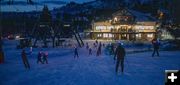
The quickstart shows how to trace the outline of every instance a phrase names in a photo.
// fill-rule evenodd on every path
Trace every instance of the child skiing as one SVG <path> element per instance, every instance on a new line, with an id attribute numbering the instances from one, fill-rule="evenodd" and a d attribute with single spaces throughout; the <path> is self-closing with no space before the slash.
<path id="1" fill-rule="evenodd" d="M 41 57 L 42 59 L 42 52 L 41 51 L 38 53 L 37 60 L 38 65 L 40 61 L 41 64 L 43 64 Z"/>

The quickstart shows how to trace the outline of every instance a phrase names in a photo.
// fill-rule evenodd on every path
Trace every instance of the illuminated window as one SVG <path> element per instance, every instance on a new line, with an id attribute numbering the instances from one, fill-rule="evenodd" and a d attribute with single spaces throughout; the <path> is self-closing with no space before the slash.
<path id="1" fill-rule="evenodd" d="M 136 37 L 141 38 L 141 34 L 136 34 Z"/>
<path id="2" fill-rule="evenodd" d="M 97 37 L 101 37 L 102 35 L 103 34 L 98 34 Z"/>
<path id="3" fill-rule="evenodd" d="M 112 34 L 104 33 L 103 36 L 105 38 L 111 38 L 115 35 Z"/>
<path id="4" fill-rule="evenodd" d="M 152 38 L 153 36 L 153 34 L 147 34 L 147 37 Z"/>
<path id="5" fill-rule="evenodd" d="M 113 26 L 107 26 L 107 30 L 110 30 L 114 28 Z"/>
<path id="6" fill-rule="evenodd" d="M 109 37 L 111 38 L 115 35 L 110 34 L 109 33 Z"/>
<path id="7" fill-rule="evenodd" d="M 106 28 L 106 26 L 96 26 L 96 30 L 105 30 Z"/>
<path id="8" fill-rule="evenodd" d="M 105 38 L 109 37 L 108 36 L 108 34 L 104 33 L 103 36 Z"/>
<path id="9" fill-rule="evenodd" d="M 155 28 L 152 26 L 135 26 L 135 29 L 138 30 L 150 30 Z"/>

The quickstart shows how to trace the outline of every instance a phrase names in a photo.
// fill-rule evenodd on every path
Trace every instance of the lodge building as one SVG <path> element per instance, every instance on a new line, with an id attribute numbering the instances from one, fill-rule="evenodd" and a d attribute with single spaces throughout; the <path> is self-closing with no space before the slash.
<path id="1" fill-rule="evenodd" d="M 137 11 L 127 9 L 123 9 L 118 11 L 113 14 L 112 15 L 112 19 L 110 20 L 95 22 L 97 21 L 92 22 L 92 30 L 90 32 L 90 37 L 93 39 L 100 39 L 117 40 L 150 40 L 154 38 L 155 37 L 157 24 L 155 19 L 149 15 L 147 14 L 142 13 Z"/>

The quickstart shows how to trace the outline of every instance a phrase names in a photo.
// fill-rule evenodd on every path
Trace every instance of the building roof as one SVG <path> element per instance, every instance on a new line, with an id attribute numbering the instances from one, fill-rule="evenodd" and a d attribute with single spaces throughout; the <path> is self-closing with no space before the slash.
<path id="1" fill-rule="evenodd" d="M 122 9 L 112 14 L 114 16 L 125 16 L 123 15 L 128 16 L 134 16 L 135 17 L 135 21 L 138 22 L 151 21 L 157 21 L 155 18 L 148 14 L 144 13 L 134 10 L 123 8 L 125 9 Z"/>
<path id="2" fill-rule="evenodd" d="M 131 10 L 128 9 L 129 12 L 135 17 L 135 21 L 138 22 L 144 22 L 151 21 L 155 21 L 157 20 L 153 17 L 151 15 L 140 12 L 139 11 Z"/>
<path id="3" fill-rule="evenodd" d="M 107 21 L 98 21 L 100 22 L 95 22 L 94 25 L 111 25 L 111 23 Z"/>

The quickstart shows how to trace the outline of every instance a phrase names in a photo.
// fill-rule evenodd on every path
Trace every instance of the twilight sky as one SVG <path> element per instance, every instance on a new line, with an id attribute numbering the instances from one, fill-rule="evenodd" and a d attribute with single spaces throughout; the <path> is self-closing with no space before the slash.
<path id="1" fill-rule="evenodd" d="M 6 5 L 0 5 L 1 6 L 0 9 L 2 12 L 14 12 L 12 11 L 17 12 L 23 12 L 34 11 L 38 11 L 42 10 L 43 6 L 43 4 L 41 5 L 32 5 L 26 4 L 26 0 L 14 0 L 14 2 L 19 2 L 17 1 L 25 2 L 26 5 L 19 5 L 15 4 L 11 5 L 4 4 Z M 51 2 L 56 1 L 61 1 L 68 2 L 73 1 L 78 3 L 82 3 L 90 1 L 95 1 L 93 0 L 31 0 L 38 3 L 42 3 L 44 1 L 53 1 Z M 48 7 L 51 11 L 53 8 L 57 8 L 62 6 L 65 4 L 61 4 L 49 3 L 44 3 L 49 6 Z M 10 1 L 8 0 L 2 0 L 1 4 L 2 3 L 4 2 L 7 3 L 7 1 Z"/>

